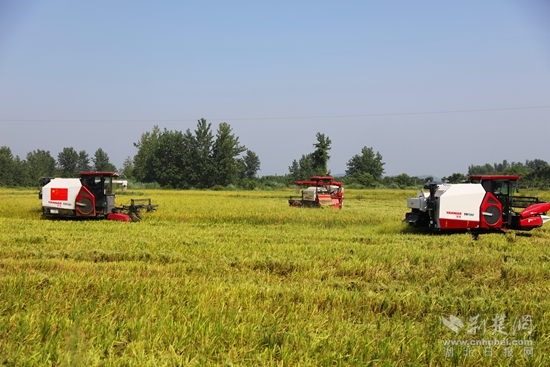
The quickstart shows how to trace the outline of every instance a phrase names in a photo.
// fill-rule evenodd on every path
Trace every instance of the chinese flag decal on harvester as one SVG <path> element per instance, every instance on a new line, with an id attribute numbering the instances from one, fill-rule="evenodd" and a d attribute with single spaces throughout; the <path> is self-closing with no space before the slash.
<path id="1" fill-rule="evenodd" d="M 67 201 L 68 199 L 68 189 L 66 188 L 51 188 L 50 196 L 50 200 L 61 201 Z"/>

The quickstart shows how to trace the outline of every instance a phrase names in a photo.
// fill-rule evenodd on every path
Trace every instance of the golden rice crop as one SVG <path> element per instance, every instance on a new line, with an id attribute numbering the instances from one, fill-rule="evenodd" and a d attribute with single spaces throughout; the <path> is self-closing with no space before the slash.
<path id="1" fill-rule="evenodd" d="M 117 204 L 128 203 L 130 198 L 150 197 L 160 206 L 157 212 L 144 214 L 141 222 L 42 220 L 36 191 L 0 189 L 0 363 L 7 365 L 171 366 L 176 365 L 355 365 L 389 366 L 460 365 L 548 365 L 550 314 L 547 306 L 550 283 L 549 225 L 531 232 L 481 235 L 477 241 L 467 234 L 438 236 L 415 233 L 401 223 L 407 209 L 405 199 L 416 193 L 402 190 L 347 190 L 343 210 L 290 208 L 286 201 L 293 191 L 192 191 L 150 190 L 134 191 L 117 196 Z M 532 345 L 444 345 L 455 340 L 477 341 L 488 340 L 530 341 Z M 465 322 L 458 334 L 442 324 L 442 316 L 448 320 L 452 314 Z M 485 328 L 472 335 L 474 317 Z"/>

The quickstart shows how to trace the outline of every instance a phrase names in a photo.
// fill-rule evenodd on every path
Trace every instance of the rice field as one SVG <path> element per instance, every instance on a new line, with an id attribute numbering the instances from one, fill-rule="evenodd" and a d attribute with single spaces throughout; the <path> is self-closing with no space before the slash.
<path id="1" fill-rule="evenodd" d="M 117 204 L 128 204 L 131 198 L 150 198 L 160 206 L 157 212 L 145 214 L 141 222 L 43 220 L 36 190 L 0 189 L 0 364 L 7 366 L 188 366 L 219 365 L 306 366 L 480 366 L 550 366 L 550 313 L 548 297 L 550 290 L 550 225 L 525 233 L 516 232 L 482 235 L 476 241 L 469 235 L 430 235 L 414 232 L 401 222 L 407 209 L 405 200 L 417 192 L 404 190 L 347 190 L 343 210 L 289 208 L 287 200 L 295 191 L 196 191 L 150 190 L 133 191 L 117 196 Z M 549 192 L 531 193 L 550 201 Z"/>

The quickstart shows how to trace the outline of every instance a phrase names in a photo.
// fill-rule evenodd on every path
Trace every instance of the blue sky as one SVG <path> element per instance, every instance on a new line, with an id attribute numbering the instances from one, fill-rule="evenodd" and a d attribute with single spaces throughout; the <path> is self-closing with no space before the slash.
<path id="1" fill-rule="evenodd" d="M 8 146 L 23 159 L 30 150 L 48 149 L 55 158 L 65 146 L 87 151 L 90 156 L 101 146 L 119 167 L 126 157 L 135 155 L 134 143 L 155 125 L 172 130 L 194 130 L 197 120 L 204 117 L 216 129 L 218 122 L 227 121 L 245 146 L 257 153 L 262 162 L 260 175 L 285 174 L 293 160 L 312 151 L 317 131 L 333 140 L 329 167 L 332 173 L 344 173 L 347 161 L 367 145 L 382 154 L 387 175 L 401 174 L 446 176 L 456 172 L 466 173 L 469 165 L 532 159 L 549 160 L 550 109 L 550 2 L 544 0 L 428 1 L 281 1 L 268 3 L 255 1 L 20 1 L 0 0 L 0 146 Z"/>

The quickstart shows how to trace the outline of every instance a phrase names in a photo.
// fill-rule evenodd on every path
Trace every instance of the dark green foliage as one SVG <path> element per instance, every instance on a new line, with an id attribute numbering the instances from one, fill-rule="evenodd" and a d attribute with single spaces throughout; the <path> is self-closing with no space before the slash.
<path id="1" fill-rule="evenodd" d="M 140 141 L 134 144 L 138 151 L 134 158 L 133 175 L 138 181 L 147 182 L 158 182 L 161 186 L 186 189 L 191 188 L 211 188 L 215 186 L 226 186 L 239 184 L 239 180 L 250 175 L 254 176 L 259 168 L 259 159 L 254 152 L 247 151 L 246 160 L 238 156 L 247 149 L 240 145 L 238 138 L 232 132 L 230 125 L 226 123 L 220 123 L 215 138 L 210 125 L 205 119 L 199 119 L 194 133 L 188 129 L 185 133 L 177 131 L 160 130 L 156 125 L 151 132 L 142 134 Z"/>
<path id="2" fill-rule="evenodd" d="M 135 179 L 141 182 L 156 182 L 155 171 L 156 163 L 154 160 L 154 153 L 157 148 L 158 139 L 160 134 L 160 130 L 158 126 L 154 126 L 152 132 L 146 132 L 142 134 L 140 140 L 133 145 L 139 150 L 134 157 L 134 168 L 133 172 Z"/>
<path id="3" fill-rule="evenodd" d="M 133 174 L 134 166 L 133 159 L 129 156 L 128 156 L 123 163 L 122 172 L 121 172 L 123 176 L 124 177 L 128 179 L 133 178 Z"/>
<path id="4" fill-rule="evenodd" d="M 215 173 L 214 163 L 212 157 L 214 140 L 211 128 L 211 123 L 207 123 L 205 119 L 201 118 L 197 123 L 197 127 L 195 131 L 195 136 L 191 135 L 189 129 L 187 132 L 188 139 L 190 143 L 190 155 L 188 163 L 191 168 L 190 172 L 191 184 L 192 187 L 203 188 L 208 188 L 213 186 L 217 183 L 214 177 Z"/>
<path id="5" fill-rule="evenodd" d="M 327 165 L 330 158 L 328 153 L 331 148 L 331 140 L 323 134 L 318 132 L 316 135 L 317 141 L 318 142 L 314 144 L 315 150 L 311 155 L 311 159 L 314 172 L 318 175 L 328 175 L 328 167 Z"/>
<path id="6" fill-rule="evenodd" d="M 453 173 L 453 174 L 447 177 L 443 177 L 442 180 L 443 182 L 456 183 L 460 183 L 468 179 L 469 178 L 465 175 L 461 173 Z"/>
<path id="7" fill-rule="evenodd" d="M 79 172 L 78 169 L 78 165 L 79 155 L 73 147 L 65 147 L 58 155 L 58 165 L 60 172 L 61 177 L 65 177 L 69 178 L 74 177 L 78 177 Z"/>
<path id="8" fill-rule="evenodd" d="M 15 165 L 13 156 L 10 148 L 3 145 L 0 149 L 0 186 L 11 186 L 15 185 Z"/>
<path id="9" fill-rule="evenodd" d="M 104 152 L 102 148 L 98 148 L 94 155 L 94 159 L 93 157 L 92 160 L 94 164 L 94 170 L 100 172 L 112 172 L 116 171 L 116 167 L 111 163 L 110 162 L 108 154 Z"/>
<path id="10" fill-rule="evenodd" d="M 246 154 L 242 157 L 241 162 L 242 166 L 241 171 L 241 179 L 247 178 L 245 179 L 251 180 L 255 178 L 257 174 L 258 170 L 260 170 L 260 160 L 258 156 L 252 151 L 246 149 Z"/>
<path id="11" fill-rule="evenodd" d="M 548 188 L 550 185 L 550 166 L 546 161 L 539 159 L 531 160 L 526 160 L 525 164 L 518 162 L 513 162 L 509 163 L 506 159 L 501 163 L 495 163 L 492 165 L 488 163 L 484 165 L 470 165 L 468 168 L 468 175 L 493 175 L 497 174 L 510 175 L 517 175 L 521 176 L 520 185 L 527 187 L 531 187 Z"/>
<path id="12" fill-rule="evenodd" d="M 314 168 L 313 155 L 312 153 L 306 155 L 302 155 L 299 161 L 293 160 L 292 164 L 289 168 L 289 173 L 293 176 L 295 180 L 304 180 L 316 174 L 316 172 Z"/>
<path id="13" fill-rule="evenodd" d="M 26 160 L 28 164 L 29 169 L 30 179 L 36 184 L 41 177 L 53 177 L 55 174 L 56 164 L 55 160 L 51 155 L 49 151 L 45 151 L 40 149 L 27 153 Z"/>
<path id="14" fill-rule="evenodd" d="M 77 167 L 79 172 L 87 172 L 91 170 L 90 161 L 90 159 L 87 153 L 83 150 L 79 152 L 78 159 Z"/>
<path id="15" fill-rule="evenodd" d="M 362 149 L 360 154 L 354 156 L 347 162 L 346 177 L 355 177 L 361 179 L 361 175 L 365 173 L 369 173 L 374 181 L 379 181 L 385 171 L 383 167 L 385 164 L 382 160 L 382 155 L 378 152 L 374 153 L 373 148 L 367 148 L 365 145 Z"/>
<path id="16" fill-rule="evenodd" d="M 242 166 L 237 158 L 242 152 L 246 151 L 246 147 L 240 145 L 237 137 L 231 133 L 231 126 L 224 122 L 219 125 L 212 151 L 212 161 L 214 165 L 215 177 L 217 184 L 224 186 L 234 183 L 238 180 L 239 174 L 242 170 Z"/>
<path id="17" fill-rule="evenodd" d="M 328 153 L 331 148 L 331 140 L 323 134 L 318 132 L 316 136 L 318 142 L 312 145 L 316 148 L 314 152 L 308 154 L 302 155 L 299 161 L 293 160 L 292 164 L 289 168 L 289 174 L 296 180 L 304 180 L 316 175 L 329 175 L 327 164 L 330 157 Z"/>

